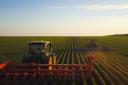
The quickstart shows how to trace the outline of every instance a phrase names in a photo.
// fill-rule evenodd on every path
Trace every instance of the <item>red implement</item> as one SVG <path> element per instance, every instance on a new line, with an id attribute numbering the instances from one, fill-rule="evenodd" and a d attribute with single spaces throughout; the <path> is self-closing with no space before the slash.
<path id="1" fill-rule="evenodd" d="M 0 75 L 5 75 L 7 77 L 13 76 L 14 77 L 20 77 L 18 76 L 28 77 L 30 76 L 34 78 L 34 77 L 39 76 L 46 78 L 50 78 L 54 77 L 59 78 L 67 78 L 76 79 L 80 79 L 84 76 L 87 76 L 87 78 L 91 79 L 92 77 L 93 61 L 95 60 L 92 58 L 87 59 L 89 60 L 88 64 L 51 64 L 53 65 L 45 64 L 20 64 L 10 63 L 0 64 Z M 50 66 L 50 70 L 49 68 Z"/>

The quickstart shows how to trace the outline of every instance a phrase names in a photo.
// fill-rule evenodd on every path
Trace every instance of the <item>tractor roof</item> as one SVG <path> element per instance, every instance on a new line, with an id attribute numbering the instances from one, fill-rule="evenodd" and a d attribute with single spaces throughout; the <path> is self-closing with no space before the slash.
<path id="1" fill-rule="evenodd" d="M 45 41 L 41 40 L 43 41 L 30 41 L 29 44 L 50 44 L 50 41 Z"/>

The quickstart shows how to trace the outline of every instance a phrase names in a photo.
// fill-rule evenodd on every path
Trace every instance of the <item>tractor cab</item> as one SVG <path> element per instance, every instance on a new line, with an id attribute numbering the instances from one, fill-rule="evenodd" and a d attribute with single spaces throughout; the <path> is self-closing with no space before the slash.
<path id="1" fill-rule="evenodd" d="M 51 51 L 51 42 L 45 41 L 31 41 L 30 43 L 29 41 L 28 53 L 33 54 L 46 54 L 47 56 L 50 55 Z"/>
<path id="2" fill-rule="evenodd" d="M 25 63 L 35 63 L 44 64 L 48 64 L 49 62 L 49 60 L 52 54 L 52 49 L 51 42 L 47 41 L 32 41 L 28 43 L 28 52 L 27 56 L 24 56 L 22 62 Z"/>

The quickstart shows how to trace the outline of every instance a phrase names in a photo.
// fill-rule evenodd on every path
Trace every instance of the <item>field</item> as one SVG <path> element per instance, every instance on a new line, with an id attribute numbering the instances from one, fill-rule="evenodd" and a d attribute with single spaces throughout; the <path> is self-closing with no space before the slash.
<path id="1" fill-rule="evenodd" d="M 27 54 L 27 43 L 30 41 L 41 40 L 52 41 L 53 43 L 53 48 L 54 52 L 57 57 L 57 63 L 60 64 L 86 64 L 87 62 L 87 57 L 88 55 L 92 55 L 96 57 L 96 61 L 94 65 L 93 77 L 92 82 L 93 85 L 128 85 L 128 37 L 126 36 L 105 36 L 103 37 L 0 37 L 0 62 L 2 62 L 6 60 L 11 60 L 15 62 L 20 63 L 21 60 L 24 55 Z M 112 49 L 111 51 L 74 51 L 74 49 L 83 48 L 85 48 L 87 43 L 89 39 L 95 39 L 97 42 L 99 46 L 104 46 L 108 47 Z M 84 78 L 80 81 L 70 81 L 62 80 L 58 81 L 59 83 L 59 85 L 68 85 L 66 84 L 73 85 L 88 85 L 88 82 L 86 78 Z M 32 81 L 34 82 L 30 85 L 42 85 L 40 84 L 35 84 L 38 82 Z M 25 81 L 21 84 L 25 83 L 25 85 L 30 82 Z M 44 83 L 47 84 L 49 83 Z"/>

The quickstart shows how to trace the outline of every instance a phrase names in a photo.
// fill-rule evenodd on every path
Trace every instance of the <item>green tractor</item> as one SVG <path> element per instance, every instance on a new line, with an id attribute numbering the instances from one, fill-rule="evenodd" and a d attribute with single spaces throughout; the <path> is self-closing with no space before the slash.
<path id="1" fill-rule="evenodd" d="M 28 48 L 28 54 L 23 57 L 22 62 L 23 63 L 29 63 L 44 64 L 48 64 L 49 63 L 49 59 L 52 59 L 53 64 L 54 62 L 54 56 L 52 52 L 52 43 L 48 41 L 31 41 L 30 43 L 29 41 Z"/>
<path id="2" fill-rule="evenodd" d="M 94 48 L 98 48 L 98 44 L 97 44 L 95 39 L 90 39 L 87 44 L 86 47 L 88 48 L 92 48 L 90 49 Z"/>

